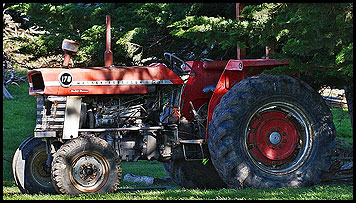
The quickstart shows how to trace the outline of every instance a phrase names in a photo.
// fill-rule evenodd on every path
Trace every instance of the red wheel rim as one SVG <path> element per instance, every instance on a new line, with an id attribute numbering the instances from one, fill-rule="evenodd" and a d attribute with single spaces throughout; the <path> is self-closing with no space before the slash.
<path id="1" fill-rule="evenodd" d="M 277 164 L 283 164 L 292 155 L 296 148 L 298 141 L 298 134 L 297 130 L 295 126 L 291 121 L 287 119 L 285 114 L 280 112 L 265 112 L 253 120 L 251 125 L 252 129 L 250 133 L 248 138 L 248 142 L 256 146 L 252 150 L 252 152 L 258 160 L 265 164 L 272 164 L 273 160 Z"/>
<path id="2" fill-rule="evenodd" d="M 312 143 L 311 141 L 310 124 L 304 113 L 297 106 L 284 102 L 272 102 L 262 106 L 252 114 L 248 120 L 247 129 L 245 132 L 245 148 L 249 156 L 255 165 L 265 171 L 273 173 L 287 173 L 295 170 L 303 164 L 310 152 Z"/>

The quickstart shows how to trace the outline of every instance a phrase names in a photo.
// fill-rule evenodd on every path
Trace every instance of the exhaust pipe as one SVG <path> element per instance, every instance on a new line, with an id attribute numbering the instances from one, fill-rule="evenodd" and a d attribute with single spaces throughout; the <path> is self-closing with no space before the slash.
<path id="1" fill-rule="evenodd" d="M 106 17 L 106 51 L 104 53 L 105 67 L 109 67 L 112 66 L 113 62 L 113 54 L 111 50 L 111 24 L 110 17 L 108 14 Z"/>
<path id="2" fill-rule="evenodd" d="M 79 43 L 76 42 L 72 40 L 66 39 L 64 39 L 62 43 L 62 50 L 64 51 L 65 55 L 65 57 L 62 66 L 68 68 L 70 59 L 72 54 L 74 54 L 78 51 Z"/>

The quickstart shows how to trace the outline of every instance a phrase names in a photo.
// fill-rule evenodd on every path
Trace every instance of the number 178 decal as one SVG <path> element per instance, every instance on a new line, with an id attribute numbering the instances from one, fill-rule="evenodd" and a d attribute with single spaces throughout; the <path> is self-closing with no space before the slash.
<path id="1" fill-rule="evenodd" d="M 63 72 L 61 73 L 60 73 L 58 78 L 59 82 L 62 87 L 69 87 L 71 86 L 73 81 L 73 77 L 71 73 L 69 72 Z"/>

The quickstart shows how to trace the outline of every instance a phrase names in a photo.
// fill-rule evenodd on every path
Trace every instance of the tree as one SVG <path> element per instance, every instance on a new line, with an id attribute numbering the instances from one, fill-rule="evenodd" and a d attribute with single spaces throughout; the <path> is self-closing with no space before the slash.
<path id="1" fill-rule="evenodd" d="M 105 15 L 111 15 L 112 39 L 112 48 L 114 55 L 114 64 L 119 65 L 135 65 L 142 64 L 144 59 L 162 57 L 165 51 L 175 52 L 186 58 L 193 53 L 200 52 L 207 47 L 195 44 L 189 40 L 179 38 L 168 34 L 172 29 L 169 25 L 190 15 L 211 15 L 215 16 L 219 15 L 228 16 L 233 14 L 234 4 L 224 4 L 180 3 L 101 3 L 89 4 L 79 3 L 75 4 L 57 3 L 21 3 L 10 6 L 9 9 L 20 13 L 27 18 L 22 24 L 23 29 L 36 26 L 46 33 L 32 39 L 22 38 L 17 39 L 21 45 L 20 52 L 33 55 L 30 60 L 34 60 L 51 55 L 62 55 L 63 53 L 60 47 L 62 40 L 66 38 L 76 41 L 80 44 L 79 52 L 73 58 L 76 66 L 99 66 L 103 64 L 103 55 L 105 48 Z"/>

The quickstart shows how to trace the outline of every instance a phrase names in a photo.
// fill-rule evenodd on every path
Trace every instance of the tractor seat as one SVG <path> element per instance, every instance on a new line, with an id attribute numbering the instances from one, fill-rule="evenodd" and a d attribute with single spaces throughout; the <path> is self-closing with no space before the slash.
<path id="1" fill-rule="evenodd" d="M 202 91 L 205 93 L 213 93 L 216 87 L 217 83 L 216 81 L 216 83 L 209 85 L 205 87 L 204 87 Z"/>

